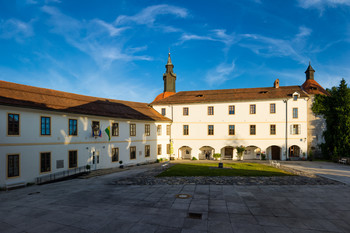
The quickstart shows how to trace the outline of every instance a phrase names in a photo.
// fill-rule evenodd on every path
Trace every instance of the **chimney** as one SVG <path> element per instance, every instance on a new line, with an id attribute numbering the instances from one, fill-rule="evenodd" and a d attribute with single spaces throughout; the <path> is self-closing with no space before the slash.
<path id="1" fill-rule="evenodd" d="M 276 79 L 274 83 L 274 88 L 279 88 L 279 79 Z"/>

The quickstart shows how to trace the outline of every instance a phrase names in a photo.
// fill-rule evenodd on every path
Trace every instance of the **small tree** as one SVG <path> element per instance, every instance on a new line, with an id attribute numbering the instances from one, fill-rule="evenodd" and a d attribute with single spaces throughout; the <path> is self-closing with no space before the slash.
<path id="1" fill-rule="evenodd" d="M 237 151 L 238 159 L 241 160 L 242 160 L 243 156 L 243 152 L 247 149 L 242 145 L 240 146 L 235 148 Z"/>

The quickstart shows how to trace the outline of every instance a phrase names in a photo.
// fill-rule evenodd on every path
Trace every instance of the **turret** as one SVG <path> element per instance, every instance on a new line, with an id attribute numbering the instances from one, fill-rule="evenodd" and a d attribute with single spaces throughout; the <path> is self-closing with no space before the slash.
<path id="1" fill-rule="evenodd" d="M 176 75 L 173 71 L 174 65 L 173 65 L 171 60 L 170 53 L 168 55 L 168 60 L 166 66 L 165 64 L 166 70 L 167 71 L 163 74 L 164 86 L 164 92 L 174 92 L 175 94 L 176 90 L 175 87 Z"/>

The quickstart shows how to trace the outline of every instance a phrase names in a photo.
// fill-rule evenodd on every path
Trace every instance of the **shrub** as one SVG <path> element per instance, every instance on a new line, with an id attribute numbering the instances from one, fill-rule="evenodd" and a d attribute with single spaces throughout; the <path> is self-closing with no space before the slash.
<path id="1" fill-rule="evenodd" d="M 213 156 L 216 161 L 218 159 L 221 158 L 221 154 L 219 153 L 215 153 Z"/>
<path id="2" fill-rule="evenodd" d="M 196 157 L 192 157 L 192 160 L 197 160 L 197 158 Z"/>
<path id="3" fill-rule="evenodd" d="M 267 154 L 263 153 L 261 155 L 261 160 L 266 160 L 266 155 Z"/>
<path id="4" fill-rule="evenodd" d="M 236 151 L 237 149 L 237 154 L 239 158 L 240 159 L 241 159 L 243 155 L 243 151 L 244 152 L 246 148 L 242 145 L 238 147 L 235 147 Z"/>

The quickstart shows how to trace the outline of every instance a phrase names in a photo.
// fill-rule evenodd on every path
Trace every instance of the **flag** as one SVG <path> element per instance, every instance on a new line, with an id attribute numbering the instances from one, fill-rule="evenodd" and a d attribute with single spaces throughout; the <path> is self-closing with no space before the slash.
<path id="1" fill-rule="evenodd" d="M 111 133 L 110 129 L 110 126 L 108 126 L 105 130 L 105 131 L 108 136 L 109 142 L 111 138 L 110 131 Z"/>

